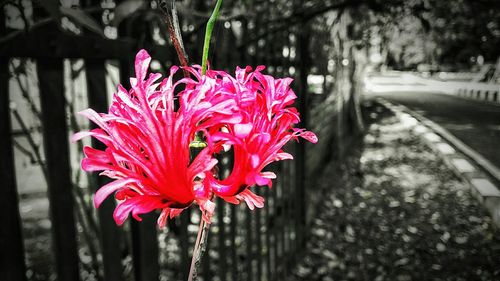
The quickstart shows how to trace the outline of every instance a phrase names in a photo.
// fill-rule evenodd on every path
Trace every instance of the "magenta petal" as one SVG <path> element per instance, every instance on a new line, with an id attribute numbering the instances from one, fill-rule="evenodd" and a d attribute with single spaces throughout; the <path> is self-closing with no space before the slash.
<path id="1" fill-rule="evenodd" d="M 86 131 L 82 131 L 77 133 L 76 133 L 71 136 L 71 142 L 76 142 L 84 138 L 85 137 L 90 136 L 93 134 L 90 132 Z"/>
<path id="2" fill-rule="evenodd" d="M 251 131 L 253 127 L 254 126 L 250 123 L 245 123 L 247 124 L 235 124 L 234 127 L 234 132 L 237 138 L 244 138 L 248 136 Z"/>
<path id="3" fill-rule="evenodd" d="M 142 49 L 137 53 L 135 63 L 135 70 L 137 79 L 141 81 L 141 82 L 145 79 L 149 66 L 151 59 L 151 58 L 147 52 L 143 49 Z"/>
<path id="4" fill-rule="evenodd" d="M 107 124 L 103 121 L 101 116 L 96 112 L 92 109 L 88 108 L 90 109 L 86 109 L 79 112 L 80 115 L 84 116 L 96 124 L 96 125 L 105 130 L 107 129 Z"/>
<path id="5" fill-rule="evenodd" d="M 76 133 L 71 137 L 71 141 L 75 142 L 85 137 L 90 136 L 91 136 L 97 139 L 103 143 L 109 146 L 112 141 L 111 140 L 104 130 L 98 128 L 90 131 L 84 131 Z"/>
<path id="6" fill-rule="evenodd" d="M 169 217 L 172 219 L 178 216 L 184 209 L 180 209 L 173 208 L 169 210 L 171 211 L 170 212 Z"/>
<path id="7" fill-rule="evenodd" d="M 257 168 L 260 163 L 260 157 L 258 155 L 254 154 L 252 154 L 251 157 L 251 165 L 253 169 Z"/>
<path id="8" fill-rule="evenodd" d="M 122 225 L 127 218 L 130 213 L 132 213 L 132 215 L 136 220 L 140 221 L 142 220 L 138 215 L 150 212 L 153 210 L 160 208 L 164 205 L 158 197 L 152 196 L 139 195 L 134 197 L 126 199 L 118 204 L 113 214 L 115 221 L 118 225 Z"/>
<path id="9" fill-rule="evenodd" d="M 161 230 L 162 229 L 165 227 L 166 223 L 169 218 L 172 219 L 179 215 L 184 209 L 179 209 L 166 207 L 166 208 L 163 209 L 157 221 L 158 226 Z"/>
<path id="10" fill-rule="evenodd" d="M 105 162 L 100 161 L 89 158 L 84 158 L 83 160 L 82 158 L 81 165 L 83 171 L 90 172 L 101 171 L 114 168 L 113 167 L 113 166 Z"/>
<path id="11" fill-rule="evenodd" d="M 276 174 L 272 172 L 263 172 L 260 174 L 263 178 L 272 179 L 276 179 Z"/>
<path id="12" fill-rule="evenodd" d="M 136 202 L 139 202 L 141 198 L 138 196 L 136 197 L 132 198 L 121 202 L 117 205 L 113 213 L 113 216 L 115 221 L 117 225 L 122 225 L 128 217 L 129 214 L 134 207 Z"/>
<path id="13" fill-rule="evenodd" d="M 238 198 L 245 201 L 245 202 L 249 208 L 249 209 L 254 210 L 256 206 L 258 208 L 262 208 L 264 205 L 264 198 L 255 194 L 249 190 L 247 189 L 242 192 L 236 196 Z"/>
<path id="14" fill-rule="evenodd" d="M 291 154 L 284 152 L 279 152 L 281 153 L 277 153 L 275 159 L 277 161 L 282 160 L 293 159 L 293 156 Z"/>
<path id="15" fill-rule="evenodd" d="M 92 148 L 93 147 L 85 146 L 83 149 L 83 151 L 86 157 L 102 162 L 107 163 L 111 162 L 111 160 L 108 154 L 104 151 Z"/>
<path id="16" fill-rule="evenodd" d="M 211 222 L 211 218 L 215 210 L 215 203 L 208 199 L 199 199 L 201 200 L 197 200 L 197 202 L 199 206 L 202 213 L 202 218 L 206 223 L 210 224 Z"/>
<path id="17" fill-rule="evenodd" d="M 240 202 L 235 196 L 227 197 L 221 196 L 221 198 L 225 201 L 229 203 L 235 204 L 239 204 Z"/>
<path id="18" fill-rule="evenodd" d="M 257 185 L 262 186 L 267 185 L 270 181 L 270 179 L 263 177 L 260 175 L 256 174 L 254 177 L 254 179 Z"/>
<path id="19" fill-rule="evenodd" d="M 126 178 L 127 179 L 122 179 L 116 180 L 101 187 L 96 193 L 94 197 L 94 204 L 97 209 L 101 204 L 109 195 L 118 190 L 125 187 L 129 184 L 133 183 L 138 181 L 136 179 Z"/>
<path id="20" fill-rule="evenodd" d="M 158 216 L 157 224 L 160 229 L 163 229 L 165 226 L 169 216 L 170 212 L 170 208 L 164 208 L 161 213 L 159 217 Z"/>
<path id="21" fill-rule="evenodd" d="M 309 131 L 305 131 L 300 134 L 301 137 L 311 142 L 312 143 L 316 143 L 318 142 L 318 138 L 317 137 L 314 133 Z"/>

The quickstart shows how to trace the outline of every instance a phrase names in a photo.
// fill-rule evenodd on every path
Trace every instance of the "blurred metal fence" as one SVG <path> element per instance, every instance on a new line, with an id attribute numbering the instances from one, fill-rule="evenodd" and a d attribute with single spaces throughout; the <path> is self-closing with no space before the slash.
<path id="1" fill-rule="evenodd" d="M 11 78 L 9 64 L 13 58 L 32 58 L 36 63 L 39 86 L 45 162 L 50 206 L 51 236 L 57 280 L 81 280 L 81 262 L 79 258 L 78 223 L 82 224 L 82 215 L 96 216 L 97 257 L 98 270 L 96 279 L 110 281 L 126 280 L 125 271 L 127 256 L 131 256 L 134 280 L 158 280 L 163 271 L 159 261 L 160 249 L 158 231 L 155 223 L 157 214 L 145 215 L 142 223 L 132 220 L 123 228 L 116 227 L 112 217 L 115 201 L 109 198 L 94 214 L 81 214 L 78 209 L 82 199 L 75 195 L 75 184 L 72 180 L 68 134 L 70 125 L 65 96 L 64 59 L 84 59 L 88 105 L 100 113 L 108 109 L 105 62 L 110 59 L 119 61 L 121 83 L 126 85 L 131 74 L 134 54 L 139 47 L 145 47 L 156 60 L 172 63 L 175 59 L 171 48 L 128 38 L 112 40 L 89 36 L 77 36 L 62 32 L 55 24 L 47 24 L 17 35 L 0 45 L 0 208 L 0 246 L 2 250 L 0 268 L 2 280 L 26 280 L 25 251 L 31 249 L 24 249 L 13 153 L 11 114 L 9 108 L 9 82 Z M 304 245 L 306 216 L 305 175 L 305 148 L 302 143 L 288 146 L 296 160 L 277 164 L 278 178 L 272 190 L 265 188 L 255 192 L 266 197 L 265 209 L 251 211 L 242 206 L 232 205 L 219 201 L 209 237 L 208 250 L 204 256 L 201 274 L 204 280 L 278 280 L 287 274 Z M 224 54 L 231 54 L 250 64 L 264 63 L 269 67 L 267 72 L 279 76 L 295 76 L 295 90 L 300 97 L 298 105 L 303 121 L 307 120 L 306 83 L 305 59 L 301 60 L 301 45 L 305 44 L 303 34 L 290 31 L 266 35 L 266 27 L 254 28 L 250 31 L 254 34 L 264 34 L 260 40 L 250 43 L 238 52 L 234 51 L 229 39 L 221 43 L 216 60 L 224 67 L 234 64 L 230 57 L 224 58 Z M 191 228 L 199 218 L 196 211 L 183 213 L 179 219 L 170 223 L 168 235 L 177 237 L 180 246 L 179 259 L 172 259 L 173 280 L 186 279 L 196 230 Z M 86 187 L 90 194 L 103 184 L 105 179 L 94 174 Z M 0 19 L 0 33 L 3 37 L 7 33 L 2 15 Z M 101 145 L 94 141 L 93 146 Z M 283 51 L 285 45 L 289 52 Z"/>

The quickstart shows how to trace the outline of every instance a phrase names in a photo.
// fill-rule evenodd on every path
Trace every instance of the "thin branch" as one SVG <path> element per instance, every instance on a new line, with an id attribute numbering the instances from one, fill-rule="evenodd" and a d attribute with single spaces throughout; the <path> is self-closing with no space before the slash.
<path id="1" fill-rule="evenodd" d="M 18 9 L 20 13 L 22 21 L 24 22 L 24 28 L 25 32 L 28 32 L 29 28 L 29 24 L 28 20 L 26 16 L 25 10 L 23 6 L 21 1 L 18 1 L 20 2 L 16 5 L 15 5 Z"/>
<path id="2" fill-rule="evenodd" d="M 11 112 L 13 113 L 14 117 L 18 123 L 20 125 L 21 129 L 26 136 L 29 144 L 33 150 L 34 154 L 35 154 L 36 160 L 40 165 L 45 179 L 46 181 L 48 175 L 46 166 L 42 159 L 41 155 L 39 151 L 39 146 L 37 145 L 32 137 L 30 132 L 24 121 L 17 110 L 15 108 L 11 108 Z"/>
<path id="3" fill-rule="evenodd" d="M 35 158 L 29 149 L 24 147 L 14 138 L 12 140 L 13 146 L 17 148 L 22 153 L 30 158 L 30 162 L 33 163 L 37 163 L 36 159 Z"/>
<path id="4" fill-rule="evenodd" d="M 27 89 L 25 89 L 22 83 L 19 72 L 17 72 L 15 66 L 13 62 L 11 62 L 11 65 L 14 69 L 14 74 L 13 74 L 15 77 L 22 94 L 23 98 L 26 100 L 30 107 L 30 109 L 33 113 L 38 119 L 41 119 L 41 114 L 32 98 L 30 97 L 29 92 Z M 25 66 L 26 62 L 23 58 L 21 63 Z M 27 85 L 29 86 L 29 82 Z M 26 72 L 25 75 L 27 76 Z"/>
<path id="5" fill-rule="evenodd" d="M 83 199 L 76 196 L 72 195 L 77 198 L 77 206 L 81 206 L 76 211 L 77 218 L 80 222 L 81 227 L 82 225 L 84 238 L 88 246 L 89 252 L 91 259 L 91 267 L 95 272 L 98 280 L 102 280 L 99 273 L 99 265 L 97 255 L 96 245 L 93 243 L 97 240 L 91 237 L 88 230 L 88 224 L 87 226 L 88 220 L 86 223 L 85 217 L 89 218 L 82 206 L 84 202 L 78 202 L 78 199 L 82 200 Z M 73 185 L 73 192 L 80 188 L 76 185 Z"/>
<path id="6" fill-rule="evenodd" d="M 184 67 L 188 67 L 188 57 L 185 50 L 180 30 L 178 17 L 175 5 L 175 0 L 167 0 L 170 2 L 170 6 L 165 0 L 157 0 L 159 6 L 162 13 L 163 19 L 167 25 L 168 30 L 170 38 L 178 56 L 180 64 Z M 189 77 L 189 72 L 183 68 L 184 76 Z"/>

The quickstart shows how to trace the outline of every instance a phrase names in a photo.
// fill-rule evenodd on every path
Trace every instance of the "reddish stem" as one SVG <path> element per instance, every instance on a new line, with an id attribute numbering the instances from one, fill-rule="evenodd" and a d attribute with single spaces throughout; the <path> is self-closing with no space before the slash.
<path id="1" fill-rule="evenodd" d="M 175 5 L 175 0 L 170 0 L 170 6 L 164 1 L 158 1 L 159 6 L 162 13 L 163 18 L 167 25 L 167 27 L 171 41 L 175 49 L 180 62 L 181 66 L 186 67 L 188 66 L 188 57 L 185 50 L 182 38 L 180 31 L 179 22 Z M 189 72 L 183 68 L 184 77 L 189 77 Z"/>
<path id="2" fill-rule="evenodd" d="M 198 273 L 198 269 L 201 263 L 201 259 L 206 249 L 206 245 L 209 231 L 209 225 L 201 216 L 200 223 L 196 241 L 194 246 L 191 264 L 189 273 L 188 277 L 188 281 L 197 280 Z"/>

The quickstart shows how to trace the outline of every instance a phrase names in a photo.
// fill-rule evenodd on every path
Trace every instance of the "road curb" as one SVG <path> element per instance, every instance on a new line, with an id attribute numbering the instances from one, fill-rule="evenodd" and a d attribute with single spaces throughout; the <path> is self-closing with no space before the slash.
<path id="1" fill-rule="evenodd" d="M 418 113 L 400 104 L 396 105 L 382 98 L 377 98 L 377 101 L 391 111 L 403 122 L 410 122 L 414 125 L 413 132 L 420 136 L 429 147 L 439 155 L 455 174 L 469 184 L 473 195 L 489 212 L 496 227 L 500 228 L 500 191 L 498 185 L 500 182 L 500 170 L 483 157 L 459 140 L 445 129 L 437 124 Z"/>
<path id="2" fill-rule="evenodd" d="M 471 83 L 460 87 L 453 93 L 458 96 L 470 99 L 479 100 L 492 103 L 499 104 L 500 102 L 500 85 L 496 84 L 476 83 L 477 84 Z"/>

